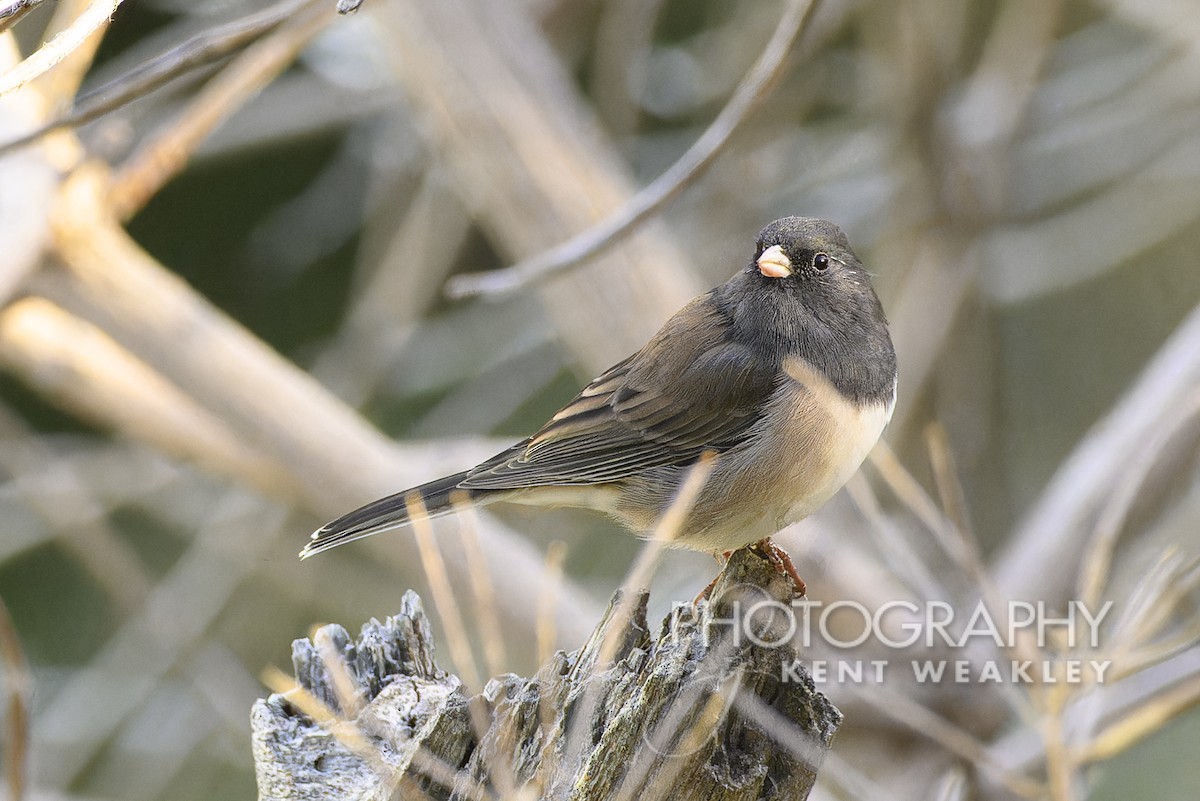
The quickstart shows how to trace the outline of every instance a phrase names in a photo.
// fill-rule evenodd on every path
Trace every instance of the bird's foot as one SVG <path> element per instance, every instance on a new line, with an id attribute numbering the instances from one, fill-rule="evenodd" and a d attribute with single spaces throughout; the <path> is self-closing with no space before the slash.
<path id="1" fill-rule="evenodd" d="M 796 597 L 805 597 L 807 588 L 805 583 L 787 552 L 777 545 L 768 537 L 749 546 L 758 549 L 777 570 L 780 574 L 786 577 L 792 582 Z M 704 601 L 708 601 L 720 577 L 719 572 L 693 600 L 693 605 L 697 605 Z M 723 567 L 728 561 L 733 551 L 727 551 L 719 555 L 713 554 L 719 564 Z"/>
<path id="2" fill-rule="evenodd" d="M 751 546 L 759 549 L 779 572 L 789 578 L 793 583 L 797 597 L 806 597 L 806 583 L 801 577 L 787 552 L 774 543 L 770 538 L 766 538 Z"/>

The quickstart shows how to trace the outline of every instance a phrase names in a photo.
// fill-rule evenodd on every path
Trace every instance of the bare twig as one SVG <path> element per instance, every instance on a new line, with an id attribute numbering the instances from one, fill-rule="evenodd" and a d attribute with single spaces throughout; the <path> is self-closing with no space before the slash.
<path id="1" fill-rule="evenodd" d="M 79 97 L 72 110 L 13 140 L 0 144 L 0 156 L 36 140 L 53 130 L 78 127 L 126 105 L 186 73 L 219 60 L 244 47 L 294 16 L 299 9 L 315 0 L 285 0 L 269 8 L 222 26 L 206 31 L 134 68 L 129 72 Z"/>
<path id="2" fill-rule="evenodd" d="M 149 592 L 150 583 L 136 551 L 112 529 L 104 515 L 105 505 L 94 496 L 84 476 L 50 447 L 16 415 L 0 406 L 0 468 L 11 476 L 12 486 L 23 496 L 23 500 L 43 518 L 54 539 L 80 563 L 123 613 L 130 615 Z M 87 388 L 79 387 L 86 395 Z"/>
<path id="3" fill-rule="evenodd" d="M 447 295 L 456 298 L 507 293 L 544 276 L 568 269 L 604 251 L 658 212 L 681 192 L 713 162 L 743 123 L 769 94 L 783 74 L 792 47 L 806 26 L 818 0 L 789 0 L 774 34 L 721 113 L 701 136 L 671 167 L 619 209 L 597 224 L 558 246 L 502 270 L 454 278 L 447 284 Z"/>
<path id="4" fill-rule="evenodd" d="M 0 97 L 21 88 L 62 61 L 98 29 L 107 23 L 123 0 L 94 0 L 67 29 L 33 53 L 20 64 L 0 76 Z"/>
<path id="5" fill-rule="evenodd" d="M 232 492 L 210 512 L 207 525 L 195 533 L 192 543 L 155 588 L 137 614 L 126 619 L 82 671 L 60 686 L 42 708 L 36 733 L 40 742 L 62 744 L 64 749 L 53 765 L 45 765 L 45 781 L 55 786 L 68 786 L 95 758 L 113 734 L 156 689 L 165 675 L 184 661 L 228 607 L 245 578 L 253 573 L 285 532 L 285 513 L 246 492 Z"/>

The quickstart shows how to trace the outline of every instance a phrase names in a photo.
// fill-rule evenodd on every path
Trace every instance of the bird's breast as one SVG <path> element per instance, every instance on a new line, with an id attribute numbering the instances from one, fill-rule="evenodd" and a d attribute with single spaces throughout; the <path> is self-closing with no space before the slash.
<path id="1" fill-rule="evenodd" d="M 895 396 L 886 403 L 853 401 L 840 393 L 814 366 L 799 358 L 784 362 L 786 377 L 766 406 L 759 429 L 746 445 L 719 456 L 717 468 L 692 517 L 696 521 L 711 521 L 689 546 L 731 549 L 753 542 L 815 512 L 849 480 L 878 440 L 891 416 Z"/>
<path id="2" fill-rule="evenodd" d="M 839 490 L 857 470 L 878 441 L 893 412 L 896 392 L 885 402 L 857 401 L 841 394 L 821 372 L 805 360 L 794 357 L 785 360 L 783 368 L 788 380 L 780 388 L 777 408 L 769 411 L 775 418 L 775 436 L 768 439 L 767 450 L 774 442 L 778 451 L 764 455 L 765 462 L 791 466 L 781 468 L 780 496 L 792 495 L 780 523 L 792 522 L 813 513 Z"/>

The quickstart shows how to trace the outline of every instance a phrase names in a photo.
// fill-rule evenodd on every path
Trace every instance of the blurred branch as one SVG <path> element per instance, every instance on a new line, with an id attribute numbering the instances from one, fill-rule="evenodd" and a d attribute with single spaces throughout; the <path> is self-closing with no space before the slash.
<path id="1" fill-rule="evenodd" d="M 902 113 L 938 113 L 943 119 L 922 119 L 913 127 L 914 147 L 919 149 L 925 187 L 932 195 L 933 210 L 921 224 L 918 248 L 901 292 L 889 310 L 897 352 L 904 355 L 905 372 L 892 425 L 893 436 L 905 427 L 949 337 L 979 273 L 982 256 L 975 238 L 1002 219 L 1009 196 L 1013 145 L 1055 41 L 1054 34 L 1061 16 L 1062 0 L 1010 0 L 1000 4 L 995 22 L 990 26 L 978 64 L 948 114 L 935 103 L 915 102 Z"/>
<path id="2" fill-rule="evenodd" d="M 1200 386 L 1200 307 L 1196 308 L 1179 326 L 1113 410 L 1091 430 L 1055 474 L 1032 510 L 995 560 L 994 577 L 1012 599 L 1062 599 L 1071 588 L 1074 573 L 1062 570 L 1062 564 L 1078 564 L 1092 531 L 1092 521 L 1112 495 L 1113 487 L 1126 478 L 1129 465 L 1166 419 Z"/>
<path id="3" fill-rule="evenodd" d="M 1044 795 L 1041 784 L 1028 776 L 1000 763 L 985 745 L 964 729 L 904 694 L 879 685 L 852 686 L 856 693 L 872 701 L 874 707 L 913 733 L 936 743 L 951 753 L 959 756 L 998 781 L 1013 793 L 1024 798 L 1035 799 Z"/>
<path id="4" fill-rule="evenodd" d="M 36 432 L 28 431 L 22 420 L 0 407 L 0 467 L 11 476 L 11 482 L 23 501 L 45 520 L 55 541 L 86 569 L 97 585 L 103 588 L 120 612 L 130 614 L 148 593 L 149 581 L 134 549 L 111 529 L 105 516 L 105 507 L 91 492 L 87 482 L 72 465 L 44 443 Z M 48 365 L 50 372 L 57 365 Z"/>
<path id="5" fill-rule="evenodd" d="M 1159 730 L 1171 720 L 1200 702 L 1200 672 L 1131 711 L 1119 720 L 1111 724 L 1098 734 L 1076 758 L 1082 763 L 1098 761 L 1111 758 L 1139 742 L 1149 735 Z"/>
<path id="6" fill-rule="evenodd" d="M 67 180 L 54 213 L 56 243 L 66 271 L 66 280 L 52 280 L 52 275 L 39 275 L 32 287 L 99 328 L 187 395 L 193 403 L 222 421 L 238 439 L 262 459 L 280 466 L 282 485 L 297 488 L 287 497 L 319 517 L 332 517 L 361 502 L 395 491 L 398 485 L 415 484 L 438 472 L 451 472 L 489 455 L 490 442 L 426 449 L 419 446 L 399 447 L 388 441 L 317 382 L 214 307 L 143 251 L 114 220 L 106 204 L 105 172 L 94 166 L 78 170 Z M 510 625 L 532 626 L 527 614 L 537 600 L 543 559 L 525 539 L 493 523 L 481 532 L 499 592 L 506 600 L 500 612 Z M 573 588 L 560 596 L 559 625 L 564 637 L 576 633 L 589 603 Z M 379 545 L 373 552 L 400 572 L 404 582 L 421 582 L 420 567 L 393 546 Z M 469 571 L 461 559 L 446 560 L 455 583 L 469 581 Z"/>
<path id="7" fill-rule="evenodd" d="M 459 276 L 449 282 L 446 293 L 455 298 L 511 292 L 529 283 L 577 265 L 607 249 L 663 208 L 710 166 L 741 126 L 766 98 L 782 76 L 792 49 L 817 4 L 816 0 L 789 0 L 773 35 L 722 111 L 696 142 L 665 172 L 604 220 L 556 247 L 507 268 L 482 274 Z"/>
<path id="8" fill-rule="evenodd" d="M 80 46 L 96 31 L 107 24 L 122 0 L 93 0 L 67 29 L 45 44 L 14 68 L 0 75 L 0 97 L 21 88 L 67 58 L 74 50 Z"/>
<path id="9" fill-rule="evenodd" d="M 387 50 L 421 123 L 418 127 L 433 155 L 452 179 L 459 199 L 506 259 L 517 260 L 538 253 L 623 206 L 634 193 L 627 164 L 603 132 L 568 70 L 521 3 L 462 0 L 425 3 L 406 0 L 370 9 L 393 45 Z M 653 222 L 587 269 L 537 284 L 539 297 L 575 359 L 589 372 L 601 370 L 642 345 L 667 318 L 702 289 L 664 225 Z"/>
<path id="10" fill-rule="evenodd" d="M 1145 483 L 1172 440 L 1186 433 L 1186 429 L 1200 411 L 1200 389 L 1180 399 L 1179 405 L 1166 410 L 1166 416 L 1160 418 L 1152 439 L 1137 453 L 1126 462 L 1121 481 L 1110 494 L 1101 508 L 1088 542 L 1083 550 L 1076 586 L 1076 597 L 1092 608 L 1098 604 L 1111 577 L 1111 570 L 1116 548 L 1129 514 L 1138 498 L 1143 492 Z"/>
<path id="11" fill-rule="evenodd" d="M 48 398 L 86 419 L 95 420 L 176 456 L 194 460 L 207 468 L 233 477 L 269 493 L 282 494 L 286 483 L 278 465 L 249 447 L 221 421 L 96 328 L 40 298 L 25 298 L 0 311 L 0 364 L 19 375 Z"/>
<path id="12" fill-rule="evenodd" d="M 216 128 L 292 63 L 298 54 L 335 17 L 325 0 L 307 0 L 297 7 L 290 20 L 235 59 L 203 89 L 185 112 L 164 130 L 144 144 L 111 178 L 111 201 L 119 219 L 129 219 L 166 183 L 182 169 L 198 145 Z"/>
<path id="13" fill-rule="evenodd" d="M 431 305 L 438 299 L 446 275 L 452 271 L 471 230 L 471 220 L 438 169 L 428 170 L 408 205 L 403 218 L 398 224 L 389 198 L 372 204 L 379 210 L 372 213 L 360 239 L 359 262 L 371 271 L 354 291 L 349 310 L 335 340 L 324 348 L 310 371 L 354 407 L 364 403 L 388 375 L 398 355 L 411 343 L 412 334 Z"/>
<path id="14" fill-rule="evenodd" d="M 124 75 L 79 97 L 71 111 L 52 120 L 19 138 L 0 143 L 0 156 L 35 140 L 54 130 L 78 127 L 121 107 L 151 92 L 179 76 L 225 57 L 266 34 L 294 16 L 301 7 L 312 4 L 314 0 L 285 0 L 273 6 L 234 22 L 211 29 L 145 62 Z"/>
<path id="15" fill-rule="evenodd" d="M 54 754 L 42 762 L 48 786 L 70 786 L 129 718 L 156 689 L 162 678 L 188 660 L 225 610 L 244 580 L 253 573 L 286 530 L 286 514 L 246 492 L 234 490 L 210 511 L 205 525 L 193 537 L 187 549 L 160 581 L 137 613 L 126 618 L 89 663 L 53 693 L 41 710 L 36 737 L 42 754 Z"/>
<path id="16" fill-rule="evenodd" d="M 60 170 L 75 160 L 79 149 L 60 141 L 47 142 L 47 146 L 0 158 L 0 246 L 4 258 L 0 260 L 0 305 L 4 305 L 30 273 L 37 269 L 49 239 L 48 209 L 56 190 Z M 39 125 L 44 119 L 48 102 L 37 92 L 25 91 L 0 99 L 0 139 L 9 138 Z M 0 34 L 0 71 L 20 60 L 14 37 Z"/>

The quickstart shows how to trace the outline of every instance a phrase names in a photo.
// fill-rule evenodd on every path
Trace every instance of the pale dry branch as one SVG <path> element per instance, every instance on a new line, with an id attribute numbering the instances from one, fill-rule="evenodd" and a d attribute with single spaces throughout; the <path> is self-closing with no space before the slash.
<path id="1" fill-rule="evenodd" d="M 213 471 L 235 477 L 246 484 L 274 494 L 294 494 L 278 464 L 250 448 L 222 422 L 100 330 L 42 298 L 25 298 L 0 311 L 0 364 L 23 379 L 50 400 L 82 417 L 151 444 L 165 453 L 191 460 Z"/>
<path id="2" fill-rule="evenodd" d="M 0 465 L 23 500 L 46 522 L 51 534 L 91 576 L 113 601 L 117 609 L 126 614 L 132 613 L 149 592 L 150 583 L 136 553 L 107 523 L 104 516 L 105 506 L 91 491 L 85 478 L 49 447 L 15 415 L 0 407 Z M 3 360 L 3 344 L 0 344 L 0 360 Z"/>
<path id="3" fill-rule="evenodd" d="M 1035 799 L 1042 795 L 1043 788 L 1038 782 L 1000 763 L 982 742 L 967 731 L 905 695 L 880 688 L 863 686 L 854 688 L 855 692 L 869 699 L 874 707 L 915 734 L 928 739 L 963 759 L 999 782 L 1012 792 L 1024 798 Z"/>
<path id="4" fill-rule="evenodd" d="M 379 198 L 362 235 L 360 263 L 371 271 L 354 291 L 349 311 L 335 341 L 324 349 L 311 371 L 354 406 L 365 401 L 387 377 L 390 366 L 411 340 L 411 335 L 430 306 L 439 298 L 444 279 L 455 267 L 456 260 L 471 230 L 471 220 L 438 168 L 425 173 L 401 223 L 395 223 L 392 196 Z"/>
<path id="5" fill-rule="evenodd" d="M 284 514 L 245 493 L 233 492 L 211 513 L 205 526 L 194 534 L 194 541 L 153 590 L 137 614 L 127 618 L 86 666 L 64 683 L 45 702 L 35 734 L 38 752 L 55 756 L 43 762 L 43 780 L 53 786 L 66 786 L 77 779 L 130 715 L 146 701 L 166 675 L 180 664 L 220 617 L 243 581 L 257 569 L 262 559 L 287 532 Z"/>
<path id="6" fill-rule="evenodd" d="M 1130 510 L 1143 490 L 1146 480 L 1167 447 L 1200 412 L 1200 389 L 1188 397 L 1183 398 L 1178 406 L 1167 410 L 1167 415 L 1159 420 L 1152 437 L 1124 467 L 1121 481 L 1099 512 L 1097 522 L 1083 553 L 1083 561 L 1078 576 L 1076 594 L 1085 603 L 1093 607 L 1097 604 L 1108 581 L 1117 544 Z"/>
<path id="7" fill-rule="evenodd" d="M 78 147 L 58 140 L 45 148 L 0 158 L 0 249 L 5 257 L 0 262 L 0 304 L 6 303 L 28 275 L 37 269 L 49 239 L 48 211 L 59 179 L 58 170 L 77 159 Z M 39 125 L 47 112 L 48 103 L 38 92 L 27 91 L 0 98 L 0 140 L 16 136 Z M 0 34 L 0 70 L 18 63 L 19 55 L 14 37 Z"/>

